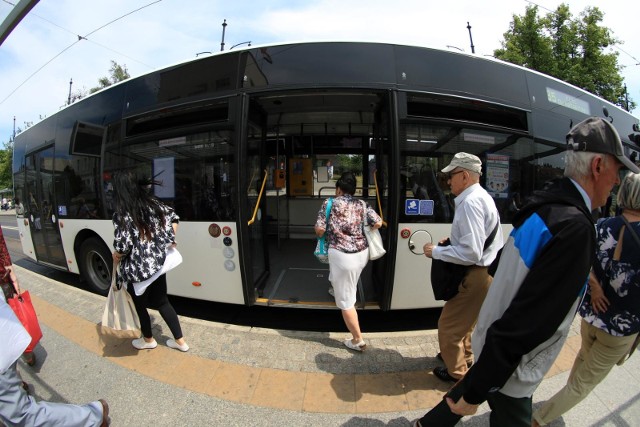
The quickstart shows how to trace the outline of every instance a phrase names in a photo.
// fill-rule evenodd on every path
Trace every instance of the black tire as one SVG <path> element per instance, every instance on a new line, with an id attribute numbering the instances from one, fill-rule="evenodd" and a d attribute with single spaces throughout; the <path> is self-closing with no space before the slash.
<path id="1" fill-rule="evenodd" d="M 99 239 L 94 237 L 86 240 L 81 244 L 79 252 L 79 266 L 82 277 L 87 284 L 87 287 L 92 291 L 102 295 L 107 295 L 111 284 L 112 254 L 103 242 Z"/>

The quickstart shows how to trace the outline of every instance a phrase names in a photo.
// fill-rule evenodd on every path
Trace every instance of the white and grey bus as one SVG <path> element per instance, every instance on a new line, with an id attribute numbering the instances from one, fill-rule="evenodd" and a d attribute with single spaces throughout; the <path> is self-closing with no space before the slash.
<path id="1" fill-rule="evenodd" d="M 388 310 L 437 307 L 429 281 L 430 262 L 422 253 L 422 244 L 448 236 L 453 215 L 452 196 L 439 172 L 457 151 L 477 154 L 484 162 L 482 185 L 492 194 L 501 213 L 504 233 L 509 233 L 511 215 L 531 192 L 562 172 L 565 135 L 572 125 L 589 116 L 607 116 L 619 132 L 631 157 L 639 151 L 638 119 L 602 99 L 548 76 L 489 58 L 421 47 L 376 43 L 320 42 L 260 46 L 201 57 L 122 82 L 70 105 L 16 136 L 13 163 L 15 195 L 23 201 L 25 212 L 17 218 L 24 252 L 37 262 L 82 275 L 92 290 L 105 294 L 110 284 L 112 240 L 112 174 L 124 168 L 163 183 L 152 188 L 157 197 L 174 207 L 181 219 L 177 242 L 185 261 L 168 275 L 170 295 L 235 304 L 320 308 L 335 307 L 328 289 L 328 267 L 314 259 L 315 236 L 313 228 L 322 199 L 335 193 L 335 181 L 346 169 L 359 175 L 357 196 L 371 204 L 385 220 L 382 232 L 387 255 L 367 265 L 360 280 L 358 307 Z"/>

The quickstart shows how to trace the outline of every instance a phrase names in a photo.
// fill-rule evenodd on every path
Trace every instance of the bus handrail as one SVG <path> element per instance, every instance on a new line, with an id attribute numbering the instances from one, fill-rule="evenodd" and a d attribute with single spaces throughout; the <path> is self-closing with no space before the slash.
<path id="1" fill-rule="evenodd" d="M 258 196 L 258 199 L 256 203 L 252 217 L 248 222 L 248 226 L 252 225 L 255 221 L 256 216 L 259 208 L 261 199 L 264 192 L 264 191 L 268 176 L 267 170 L 265 168 L 264 173 L 265 173 L 263 181 L 260 192 Z"/>
<path id="2" fill-rule="evenodd" d="M 373 173 L 374 183 L 379 210 L 382 223 L 383 226 L 387 227 L 387 224 L 383 217 L 383 213 L 381 205 L 379 190 L 377 180 L 377 170 L 374 170 Z"/>
<path id="3" fill-rule="evenodd" d="M 330 189 L 335 191 L 336 186 L 324 186 L 318 189 L 318 196 L 319 198 L 322 197 L 322 191 L 326 189 Z M 372 186 L 368 186 L 370 187 L 355 187 L 356 191 L 357 190 L 371 189 L 376 188 Z"/>

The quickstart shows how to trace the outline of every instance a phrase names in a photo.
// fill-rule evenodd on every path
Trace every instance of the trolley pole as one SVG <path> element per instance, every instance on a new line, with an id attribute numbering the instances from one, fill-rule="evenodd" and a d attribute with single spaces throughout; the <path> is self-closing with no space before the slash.
<path id="1" fill-rule="evenodd" d="M 226 26 L 227 26 L 226 19 L 224 19 L 222 26 L 223 28 L 222 33 L 221 50 L 222 51 L 224 51 L 224 47 L 225 43 L 224 42 Z"/>
<path id="2" fill-rule="evenodd" d="M 469 34 L 471 46 L 471 50 L 474 55 L 475 53 L 475 51 L 473 42 L 472 38 L 471 29 L 471 27 L 468 21 L 467 25 L 468 23 L 467 27 Z"/>
<path id="3" fill-rule="evenodd" d="M 71 101 L 72 82 L 72 77 L 70 80 L 69 86 L 68 103 L 67 105 L 70 105 Z"/>
<path id="4" fill-rule="evenodd" d="M 628 94 L 626 83 L 625 82 L 624 87 L 625 99 L 626 111 L 629 111 L 629 107 Z"/>

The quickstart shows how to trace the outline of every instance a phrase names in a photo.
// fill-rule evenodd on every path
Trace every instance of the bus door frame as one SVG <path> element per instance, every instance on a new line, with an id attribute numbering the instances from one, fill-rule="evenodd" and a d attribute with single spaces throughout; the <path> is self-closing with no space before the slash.
<path id="1" fill-rule="evenodd" d="M 387 152 L 382 144 L 376 143 L 375 153 L 376 163 L 379 164 L 386 158 L 388 168 L 386 177 L 378 173 L 377 179 L 380 186 L 379 191 L 383 213 L 382 217 L 386 225 L 384 232 L 386 236 L 384 240 L 387 252 L 383 258 L 373 262 L 373 280 L 382 280 L 381 293 L 379 300 L 379 306 L 384 311 L 389 310 L 391 306 L 395 268 L 396 249 L 398 244 L 397 225 L 399 214 L 399 181 L 398 174 L 394 172 L 399 170 L 399 150 L 398 143 L 399 139 L 398 116 L 398 92 L 395 88 L 387 92 L 384 102 L 379 113 L 380 123 L 376 124 L 381 127 L 384 123 L 385 116 L 388 123 L 386 134 L 376 131 L 373 135 L 381 140 L 387 139 Z M 387 186 L 386 205 L 384 200 L 385 196 L 384 191 L 385 181 Z M 378 205 L 373 208 L 377 210 Z"/>
<path id="2" fill-rule="evenodd" d="M 31 237 L 34 249 L 34 254 L 38 262 L 51 265 L 68 270 L 67 263 L 62 242 L 55 190 L 56 180 L 55 166 L 56 160 L 55 144 L 51 144 L 25 155 L 25 174 L 30 174 L 26 167 L 29 163 L 28 159 L 32 159 L 35 189 L 30 187 L 28 177 L 25 177 L 25 191 L 23 204 L 29 209 L 28 215 Z M 49 211 L 44 213 L 44 175 L 41 170 L 42 162 L 39 161 L 44 153 L 51 151 L 51 168 L 50 184 L 53 190 L 49 201 Z M 33 213 L 31 206 L 31 193 L 35 190 L 34 198 L 38 212 Z M 41 244 L 37 244 L 38 240 L 42 240 Z"/>
<path id="3" fill-rule="evenodd" d="M 260 144 L 260 176 L 251 181 L 246 175 L 250 168 L 251 163 L 248 154 L 248 128 L 251 115 L 251 94 L 242 93 L 237 104 L 238 129 L 237 136 L 239 142 L 237 146 L 237 154 L 236 171 L 238 187 L 237 195 L 238 217 L 237 221 L 239 260 L 241 270 L 243 290 L 246 305 L 254 305 L 258 296 L 257 290 L 262 283 L 268 279 L 269 273 L 269 260 L 266 228 L 264 224 L 266 213 L 266 198 L 264 193 L 260 199 L 258 210 L 254 219 L 254 207 L 250 206 L 248 195 L 241 189 L 246 189 L 251 185 L 255 186 L 257 181 L 260 185 L 256 187 L 259 195 L 264 188 L 262 184 L 266 167 L 265 144 Z M 260 126 L 262 131 L 262 140 L 266 141 L 266 118 L 260 117 L 265 120 L 261 123 L 251 122 Z M 258 240 L 252 233 L 251 227 L 260 227 L 258 233 Z M 263 269 L 256 274 L 256 262 L 262 263 Z M 262 259 L 255 259 L 257 254 L 262 255 Z M 253 219 L 253 223 L 249 226 L 249 221 Z"/>

